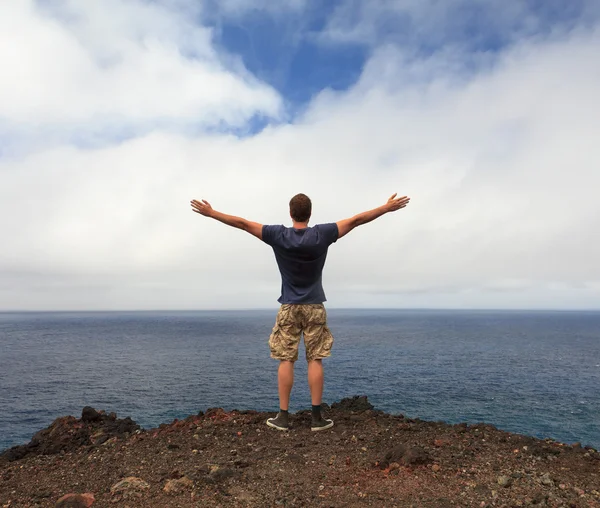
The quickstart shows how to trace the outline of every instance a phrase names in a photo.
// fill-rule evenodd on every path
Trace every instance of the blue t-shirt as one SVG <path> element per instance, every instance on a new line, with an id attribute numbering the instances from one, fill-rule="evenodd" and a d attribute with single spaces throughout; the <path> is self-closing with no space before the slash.
<path id="1" fill-rule="evenodd" d="M 264 225 L 262 231 L 262 240 L 273 248 L 276 259 L 282 279 L 281 297 L 277 300 L 283 304 L 316 304 L 323 303 L 326 299 L 322 285 L 322 273 L 328 251 L 328 247 L 338 239 L 338 228 L 336 223 L 328 223 L 302 229 L 288 228 L 282 225 Z"/>

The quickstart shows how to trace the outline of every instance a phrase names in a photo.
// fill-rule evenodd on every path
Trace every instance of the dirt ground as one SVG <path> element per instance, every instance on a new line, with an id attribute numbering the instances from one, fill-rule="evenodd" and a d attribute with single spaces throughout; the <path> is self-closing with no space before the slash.
<path id="1" fill-rule="evenodd" d="M 415 420 L 374 410 L 363 396 L 335 403 L 325 413 L 336 422 L 333 428 L 319 432 L 310 431 L 310 411 L 291 415 L 292 427 L 289 432 L 280 432 L 264 425 L 271 413 L 215 409 L 143 431 L 133 421 L 85 408 L 81 418 L 63 417 L 36 435 L 29 445 L 9 449 L 0 456 L 0 507 L 108 506 L 149 507 L 262 507 L 294 506 L 345 507 L 363 506 L 384 507 L 481 507 L 546 506 L 600 507 L 600 453 L 594 449 L 507 433 L 487 424 L 467 425 Z M 89 494 L 65 498 L 66 494 Z"/>

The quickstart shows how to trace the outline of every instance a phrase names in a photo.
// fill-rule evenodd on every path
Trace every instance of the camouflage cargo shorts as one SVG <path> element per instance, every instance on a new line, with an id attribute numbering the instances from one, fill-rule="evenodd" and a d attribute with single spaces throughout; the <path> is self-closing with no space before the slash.
<path id="1" fill-rule="evenodd" d="M 307 361 L 325 358 L 331 355 L 331 350 L 334 340 L 330 330 L 327 325 L 327 314 L 323 304 L 282 304 L 278 313 L 275 325 L 269 339 L 269 345 L 271 352 L 271 357 L 278 360 L 297 361 L 299 344 L 302 334 L 304 339 Z"/>

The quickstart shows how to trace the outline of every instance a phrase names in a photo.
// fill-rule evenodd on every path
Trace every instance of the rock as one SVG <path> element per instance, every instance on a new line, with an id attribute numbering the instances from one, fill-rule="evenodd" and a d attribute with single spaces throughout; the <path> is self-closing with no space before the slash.
<path id="1" fill-rule="evenodd" d="M 550 476 L 550 474 L 549 473 L 545 473 L 541 478 L 541 482 L 543 485 L 550 486 L 554 486 L 554 482 Z"/>
<path id="2" fill-rule="evenodd" d="M 163 489 L 163 491 L 170 494 L 174 494 L 179 493 L 192 488 L 194 484 L 192 480 L 185 476 L 178 479 L 172 479 L 167 481 Z"/>
<path id="3" fill-rule="evenodd" d="M 400 468 L 400 464 L 396 462 L 393 462 L 389 464 L 389 470 L 392 471 L 396 470 Z"/>
<path id="4" fill-rule="evenodd" d="M 82 446 L 97 445 L 109 441 L 112 437 L 121 438 L 141 428 L 134 421 L 129 418 L 113 420 L 108 416 L 88 406 L 83 409 L 81 420 L 71 416 L 59 417 L 48 427 L 36 433 L 28 444 L 14 447 L 3 452 L 0 456 L 11 461 L 19 460 L 25 457 L 33 455 L 52 455 L 75 451 Z"/>
<path id="5" fill-rule="evenodd" d="M 82 413 L 81 420 L 85 422 L 94 422 L 98 421 L 102 419 L 102 415 L 93 408 L 89 406 L 87 406 L 83 408 Z"/>
<path id="6" fill-rule="evenodd" d="M 80 494 L 71 493 L 63 496 L 56 502 L 55 507 L 58 508 L 89 508 L 93 504 L 95 500 L 94 495 L 90 493 Z"/>
<path id="7" fill-rule="evenodd" d="M 390 463 L 395 462 L 404 465 L 413 465 L 426 464 L 432 462 L 432 459 L 426 451 L 419 447 L 411 447 L 401 444 L 394 447 L 388 451 L 380 462 L 380 467 L 383 469 L 387 468 Z"/>
<path id="8" fill-rule="evenodd" d="M 231 469 L 227 468 L 223 468 L 216 466 L 215 467 L 211 467 L 211 471 L 209 475 L 209 479 L 213 482 L 217 483 L 231 477 L 236 476 L 236 472 Z"/>
<path id="9" fill-rule="evenodd" d="M 503 475 L 503 476 L 498 477 L 497 481 L 498 485 L 499 485 L 506 488 L 511 486 L 512 484 L 512 478 L 508 476 Z"/>
<path id="10" fill-rule="evenodd" d="M 122 494 L 126 496 L 132 494 L 134 495 L 139 493 L 150 488 L 150 485 L 142 479 L 135 477 L 128 477 L 118 482 L 112 486 L 110 490 L 111 494 Z"/>
<path id="11" fill-rule="evenodd" d="M 369 403 L 366 396 L 355 396 L 351 398 L 344 398 L 339 402 L 335 402 L 331 405 L 331 409 L 335 410 L 352 411 L 362 411 L 371 410 L 375 407 Z"/>
<path id="12" fill-rule="evenodd" d="M 441 468 L 440 465 L 436 464 L 433 464 L 432 469 L 432 471 L 437 472 L 439 472 Z"/>

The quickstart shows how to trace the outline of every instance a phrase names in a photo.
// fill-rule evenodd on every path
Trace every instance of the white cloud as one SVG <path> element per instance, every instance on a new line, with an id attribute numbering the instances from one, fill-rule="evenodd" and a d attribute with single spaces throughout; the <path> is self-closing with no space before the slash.
<path id="1" fill-rule="evenodd" d="M 53 4 L 54 10 L 29 0 L 0 3 L 0 64 L 4 70 L 0 84 L 0 123 L 24 136 L 46 135 L 48 130 L 65 131 L 69 134 L 82 136 L 82 131 L 100 132 L 114 127 L 145 130 L 162 125 L 199 126 L 242 125 L 255 114 L 277 116 L 281 109 L 281 99 L 275 91 L 249 74 L 233 57 L 217 53 L 212 45 L 210 29 L 200 26 L 184 11 L 138 0 L 80 3 L 71 0 Z"/>
<path id="2" fill-rule="evenodd" d="M 554 307 L 596 307 L 600 293 L 600 242 L 594 232 L 600 229 L 600 206 L 595 194 L 600 186 L 600 158 L 597 91 L 600 84 L 600 32 L 573 32 L 570 36 L 548 40 L 525 40 L 478 72 L 465 74 L 451 50 L 417 61 L 410 52 L 391 45 L 376 50 L 355 87 L 346 92 L 324 92 L 313 100 L 305 116 L 292 125 L 273 126 L 250 138 L 203 134 L 193 137 L 158 131 L 120 144 L 91 150 L 61 145 L 11 159 L 0 158 L 0 227 L 6 240 L 0 252 L 0 308 L 212 308 L 273 306 L 280 284 L 270 249 L 246 234 L 191 213 L 188 203 L 191 198 L 207 198 L 215 208 L 265 223 L 287 223 L 287 201 L 296 192 L 307 192 L 314 200 L 313 222 L 335 221 L 379 204 L 395 190 L 413 197 L 408 208 L 356 230 L 331 248 L 324 278 L 331 306 Z M 67 80 L 76 97 L 81 87 L 71 74 Z"/>

